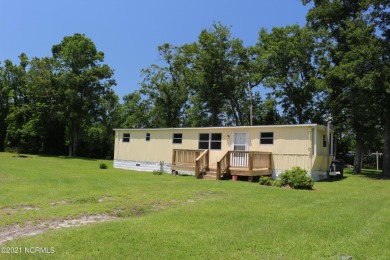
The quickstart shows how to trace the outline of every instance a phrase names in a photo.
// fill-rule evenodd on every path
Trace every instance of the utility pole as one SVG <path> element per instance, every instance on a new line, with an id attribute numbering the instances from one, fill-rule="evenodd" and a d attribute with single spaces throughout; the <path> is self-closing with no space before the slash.
<path id="1" fill-rule="evenodd" d="M 382 156 L 384 154 L 382 153 L 378 153 L 378 151 L 375 152 L 377 153 L 371 153 L 371 155 L 376 155 L 376 160 L 377 172 L 379 169 L 379 156 Z"/>

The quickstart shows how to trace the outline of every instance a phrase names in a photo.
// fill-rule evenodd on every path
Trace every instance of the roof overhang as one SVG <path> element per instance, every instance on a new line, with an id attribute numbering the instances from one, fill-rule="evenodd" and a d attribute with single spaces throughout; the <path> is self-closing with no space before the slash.
<path id="1" fill-rule="evenodd" d="M 192 130 L 223 130 L 230 129 L 234 130 L 241 129 L 239 130 L 252 129 L 277 128 L 308 128 L 306 127 L 316 128 L 321 130 L 326 131 L 326 126 L 315 124 L 297 124 L 293 125 L 267 125 L 245 126 L 232 126 L 210 127 L 189 127 L 167 128 L 116 128 L 112 130 L 117 131 L 171 131 Z"/>

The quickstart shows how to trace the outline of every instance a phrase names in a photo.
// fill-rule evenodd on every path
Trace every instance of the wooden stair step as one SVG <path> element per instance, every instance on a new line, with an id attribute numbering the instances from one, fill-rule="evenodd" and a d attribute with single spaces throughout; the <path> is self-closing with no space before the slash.
<path id="1" fill-rule="evenodd" d="M 216 180 L 216 175 L 204 175 L 203 178 L 205 180 Z"/>
<path id="2" fill-rule="evenodd" d="M 217 171 L 215 170 L 211 170 L 207 171 L 203 176 L 203 179 L 210 180 L 216 180 L 217 178 Z"/>

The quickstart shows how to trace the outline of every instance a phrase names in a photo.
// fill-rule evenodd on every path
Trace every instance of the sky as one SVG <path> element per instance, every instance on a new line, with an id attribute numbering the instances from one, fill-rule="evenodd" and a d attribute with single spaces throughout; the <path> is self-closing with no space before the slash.
<path id="1" fill-rule="evenodd" d="M 0 0 L 0 62 L 9 59 L 18 64 L 18 57 L 23 51 L 29 58 L 36 57 L 50 57 L 52 46 L 61 42 L 65 36 L 71 36 L 77 33 L 81 33 L 92 40 L 96 46 L 98 51 L 104 52 L 105 58 L 104 63 L 109 65 L 114 71 L 114 75 L 117 85 L 113 88 L 120 98 L 127 94 L 139 89 L 142 81 L 141 70 L 151 65 L 159 62 L 157 47 L 165 43 L 169 43 L 176 46 L 196 42 L 200 32 L 204 29 L 210 29 L 214 22 L 219 22 L 223 25 L 229 26 L 233 37 L 241 39 L 245 46 L 254 45 L 258 38 L 258 33 L 262 27 L 269 31 L 274 27 L 278 27 L 295 24 L 305 25 L 305 17 L 309 7 L 302 5 L 301 0 L 159 0 L 112 0 L 108 1 L 100 0 Z"/>

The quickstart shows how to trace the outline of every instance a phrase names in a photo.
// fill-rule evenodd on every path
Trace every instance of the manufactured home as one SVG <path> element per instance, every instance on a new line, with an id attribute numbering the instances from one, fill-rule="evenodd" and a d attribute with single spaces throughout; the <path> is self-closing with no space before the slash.
<path id="1" fill-rule="evenodd" d="M 308 171 L 315 181 L 326 178 L 328 166 L 331 160 L 330 156 L 333 152 L 332 130 L 327 137 L 327 127 L 315 124 L 296 125 L 248 126 L 226 127 L 173 128 L 143 129 L 115 129 L 114 168 L 144 171 L 152 171 L 156 170 L 173 173 L 192 173 L 198 178 L 205 178 L 220 179 L 231 175 L 233 179 L 238 176 L 246 176 L 250 179 L 255 176 L 270 175 L 275 178 L 284 171 L 298 166 Z"/>

